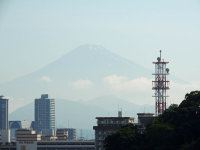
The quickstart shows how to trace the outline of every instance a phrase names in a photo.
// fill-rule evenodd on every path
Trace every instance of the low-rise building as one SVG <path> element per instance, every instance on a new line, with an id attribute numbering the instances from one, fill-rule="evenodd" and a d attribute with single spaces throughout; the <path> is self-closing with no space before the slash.
<path id="1" fill-rule="evenodd" d="M 58 140 L 67 140 L 68 138 L 68 131 L 64 129 L 57 129 L 56 133 L 57 139 Z"/>
<path id="2" fill-rule="evenodd" d="M 33 141 L 40 141 L 41 139 L 41 135 L 40 134 L 36 134 L 36 131 L 35 130 L 31 130 L 21 129 L 23 130 L 18 130 L 16 131 L 16 135 L 17 141 L 28 141 L 26 142 Z"/>
<path id="3" fill-rule="evenodd" d="M 33 124 L 32 121 L 9 121 L 10 135 L 11 141 L 16 141 L 16 130 L 22 129 L 26 129 L 30 130 L 33 129 L 32 124 Z"/>
<path id="4" fill-rule="evenodd" d="M 152 123 L 154 119 L 154 114 L 152 113 L 137 113 L 138 117 L 138 123 L 139 129 L 141 133 L 144 133 L 147 123 L 148 124 Z"/>
<path id="5" fill-rule="evenodd" d="M 43 141 L 54 141 L 58 139 L 57 136 L 42 136 L 41 139 Z"/>
<path id="6" fill-rule="evenodd" d="M 95 141 L 93 140 L 89 140 L 87 141 L 23 141 L 17 142 L 17 145 L 14 144 L 16 143 L 12 143 L 5 145 L 1 145 L 0 148 L 7 148 L 4 150 L 95 150 Z"/>
<path id="7" fill-rule="evenodd" d="M 68 133 L 68 140 L 77 140 L 77 138 L 76 129 L 72 128 L 60 128 L 56 130 L 66 130 Z"/>
<path id="8" fill-rule="evenodd" d="M 36 133 L 36 131 L 34 130 L 20 129 L 22 130 L 17 130 L 16 133 L 17 144 L 16 145 L 17 150 L 37 150 L 37 141 L 40 141 L 41 139 L 41 135 Z"/>
<path id="9" fill-rule="evenodd" d="M 45 140 L 41 140 L 41 135 L 40 134 L 36 134 L 36 131 L 32 130 L 18 130 L 16 131 L 17 135 L 16 150 L 94 150 L 95 148 L 95 146 L 94 141 L 72 141 L 62 140 L 63 141 L 55 140 L 58 138 L 54 136 L 55 137 L 50 136 L 42 137 L 42 138 L 46 138 Z M 66 133 L 67 132 L 63 132 L 61 133 Z M 62 132 L 58 132 L 60 133 Z M 51 139 L 52 138 L 54 139 Z"/>
<path id="10" fill-rule="evenodd" d="M 104 150 L 103 146 L 103 142 L 107 135 L 111 134 L 111 133 L 115 132 L 120 129 L 121 129 L 121 127 L 127 124 L 132 123 L 133 125 L 134 121 L 134 118 L 132 117 L 122 117 L 122 112 L 119 112 L 118 115 L 118 117 L 96 117 L 97 121 L 97 126 L 94 126 L 93 128 L 95 131 L 95 146 L 96 150 Z"/>
<path id="11" fill-rule="evenodd" d="M 41 142 L 37 142 L 37 150 L 95 150 L 95 142 L 93 141 L 45 141 L 47 142 L 43 141 L 39 141 Z"/>
<path id="12" fill-rule="evenodd" d="M 154 118 L 154 113 L 137 113 L 138 117 L 138 124 L 141 125 L 146 125 L 150 123 L 152 123 L 152 122 Z"/>

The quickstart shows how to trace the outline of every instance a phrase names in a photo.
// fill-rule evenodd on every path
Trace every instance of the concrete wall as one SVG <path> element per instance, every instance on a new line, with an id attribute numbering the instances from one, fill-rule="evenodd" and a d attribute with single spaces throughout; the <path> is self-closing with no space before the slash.
<path id="1" fill-rule="evenodd" d="M 17 142 L 16 145 L 16 150 L 37 150 L 37 142 L 35 141 L 36 142 L 31 141 L 31 142 L 26 141 L 28 142 L 23 141 L 25 142 Z"/>

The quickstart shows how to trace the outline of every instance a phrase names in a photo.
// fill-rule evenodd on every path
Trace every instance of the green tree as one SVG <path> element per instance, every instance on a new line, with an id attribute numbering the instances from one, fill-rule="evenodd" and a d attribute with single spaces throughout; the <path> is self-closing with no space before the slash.
<path id="1" fill-rule="evenodd" d="M 104 146 L 106 150 L 133 150 L 131 149 L 139 150 L 138 147 L 138 142 L 140 142 L 141 137 L 141 134 L 139 134 L 137 126 L 132 125 L 134 124 L 129 124 L 125 126 L 124 126 L 118 131 L 106 137 L 104 142 Z"/>
<path id="2" fill-rule="evenodd" d="M 137 126 L 129 125 L 125 126 L 120 130 L 113 134 L 109 136 L 105 139 L 105 146 L 106 150 L 150 150 L 148 149 L 155 150 L 200 150 L 200 126 L 199 128 L 200 122 L 200 91 L 193 91 L 186 94 L 184 99 L 180 105 L 173 104 L 161 115 L 155 118 L 153 123 L 147 126 L 144 134 L 140 134 Z"/>

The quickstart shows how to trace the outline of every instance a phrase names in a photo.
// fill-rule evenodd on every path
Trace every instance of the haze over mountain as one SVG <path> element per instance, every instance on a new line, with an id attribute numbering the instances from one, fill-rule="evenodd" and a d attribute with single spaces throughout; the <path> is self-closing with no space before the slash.
<path id="1" fill-rule="evenodd" d="M 69 127 L 78 129 L 82 129 L 82 136 L 91 138 L 94 137 L 94 132 L 92 128 L 96 123 L 96 117 L 111 116 L 117 116 L 117 111 L 121 108 L 123 112 L 123 116 L 135 117 L 135 121 L 137 122 L 137 113 L 140 112 L 153 112 L 154 110 L 154 106 L 148 105 L 137 105 L 122 99 L 112 96 L 103 96 L 86 102 L 70 101 L 71 100 L 56 99 L 56 127 L 59 128 Z M 10 114 L 10 120 L 34 120 L 34 104 L 32 101 L 32 103 L 25 106 L 17 110 Z"/>
<path id="2" fill-rule="evenodd" d="M 136 117 L 138 112 L 154 112 L 154 100 L 152 96 L 151 84 L 152 80 L 152 71 L 149 70 L 135 63 L 113 53 L 100 46 L 94 45 L 83 45 L 73 50 L 56 61 L 37 71 L 14 80 L 0 85 L 0 91 L 5 95 L 10 97 L 10 105 L 11 111 L 10 120 L 34 120 L 34 99 L 40 97 L 41 94 L 48 93 L 50 98 L 55 98 L 56 102 L 56 123 L 57 127 L 65 127 L 67 126 L 77 128 L 88 129 L 92 132 L 92 126 L 96 124 L 95 116 L 117 116 L 117 110 L 122 107 L 124 116 L 131 116 Z M 175 92 L 177 97 L 184 94 L 185 85 L 176 84 L 179 90 Z M 179 98 L 178 100 L 183 100 Z"/>
<path id="3" fill-rule="evenodd" d="M 152 83 L 145 79 L 151 78 L 151 71 L 135 63 L 113 53 L 106 49 L 101 46 L 95 45 L 83 45 L 68 53 L 56 61 L 37 71 L 6 83 L 0 85 L 0 89 L 3 94 L 10 97 L 14 101 L 11 103 L 15 103 L 15 107 L 19 107 L 26 104 L 32 102 L 35 98 L 39 97 L 43 93 L 48 93 L 52 97 L 57 97 L 62 99 L 79 100 L 89 100 L 100 96 L 109 95 L 114 95 L 120 97 L 124 99 L 128 98 L 134 103 L 138 103 L 137 95 L 139 94 L 134 95 L 135 99 L 130 94 L 130 90 L 132 94 L 139 92 L 135 91 L 132 91 L 134 87 L 144 90 L 147 88 L 138 86 L 140 82 L 149 82 L 150 85 Z M 123 95 L 119 95 L 122 90 Z M 138 79 L 135 81 L 132 79 Z M 144 99 L 144 103 L 147 103 Z M 14 108 L 11 107 L 12 111 Z"/>

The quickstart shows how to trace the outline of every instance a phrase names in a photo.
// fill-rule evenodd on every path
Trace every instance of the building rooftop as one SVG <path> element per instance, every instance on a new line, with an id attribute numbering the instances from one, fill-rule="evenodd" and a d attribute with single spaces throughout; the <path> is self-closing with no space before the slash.
<path id="1" fill-rule="evenodd" d="M 134 117 L 96 117 L 96 119 L 134 119 Z"/>
<path id="2" fill-rule="evenodd" d="M 48 98 L 48 94 L 42 94 L 41 97 L 43 99 Z"/>
<path id="3" fill-rule="evenodd" d="M 140 114 L 140 116 L 147 115 L 145 116 L 149 115 L 147 116 L 153 116 L 155 114 L 153 113 L 137 113 L 138 117 Z"/>

